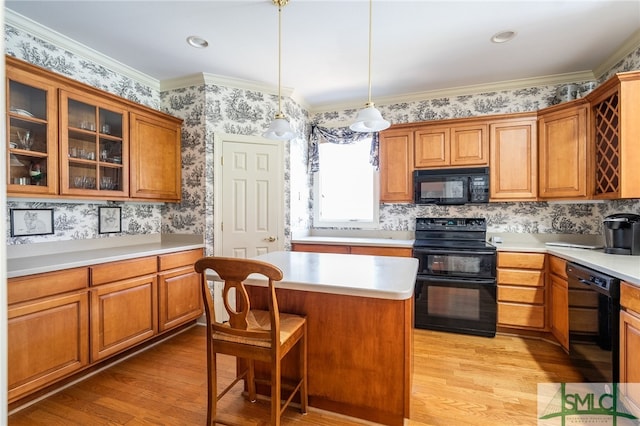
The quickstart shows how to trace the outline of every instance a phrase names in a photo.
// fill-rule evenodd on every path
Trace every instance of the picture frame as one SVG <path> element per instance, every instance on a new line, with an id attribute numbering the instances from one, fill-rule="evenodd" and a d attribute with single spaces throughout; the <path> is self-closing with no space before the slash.
<path id="1" fill-rule="evenodd" d="M 48 209 L 10 209 L 10 233 L 11 237 L 46 235 L 54 234 L 54 209 L 50 208 Z"/>
<path id="2" fill-rule="evenodd" d="M 98 207 L 98 230 L 99 234 L 118 233 L 122 232 L 122 228 L 121 207 L 107 206 Z"/>

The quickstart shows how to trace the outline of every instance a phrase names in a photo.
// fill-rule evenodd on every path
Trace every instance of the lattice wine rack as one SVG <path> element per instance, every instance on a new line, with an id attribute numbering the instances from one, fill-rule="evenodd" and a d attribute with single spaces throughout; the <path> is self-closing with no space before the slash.
<path id="1" fill-rule="evenodd" d="M 617 91 L 613 95 L 605 99 L 593 107 L 595 127 L 596 168 L 595 173 L 596 178 L 595 187 L 595 194 L 614 194 L 619 192 L 620 186 L 620 146 L 619 123 L 619 99 Z"/>

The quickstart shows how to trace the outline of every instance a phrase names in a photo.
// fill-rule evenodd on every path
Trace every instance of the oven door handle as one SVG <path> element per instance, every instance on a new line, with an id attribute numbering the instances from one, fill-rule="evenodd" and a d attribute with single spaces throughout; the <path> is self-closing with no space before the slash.
<path id="1" fill-rule="evenodd" d="M 497 251 L 493 250 L 466 250 L 444 249 L 434 249 L 414 248 L 414 253 L 425 254 L 448 255 L 462 254 L 467 255 L 495 255 Z"/>
<path id="2" fill-rule="evenodd" d="M 496 279 L 494 278 L 481 279 L 477 278 L 465 278 L 457 277 L 455 278 L 451 277 L 427 275 L 423 275 L 417 274 L 417 281 L 430 282 L 438 282 L 455 284 L 458 283 L 463 283 L 485 285 L 496 285 Z"/>

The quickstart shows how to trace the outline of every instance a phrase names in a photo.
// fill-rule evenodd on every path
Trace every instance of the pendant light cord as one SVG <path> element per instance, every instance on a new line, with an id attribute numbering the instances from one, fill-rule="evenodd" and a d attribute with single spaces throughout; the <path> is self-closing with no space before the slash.
<path id="1" fill-rule="evenodd" d="M 278 4 L 278 114 L 280 115 L 282 114 L 281 105 L 281 49 L 282 51 L 281 44 L 281 19 L 282 5 L 280 1 Z"/>
<path id="2" fill-rule="evenodd" d="M 369 0 L 369 43 L 368 50 L 369 48 L 368 56 L 369 54 L 368 67 L 368 104 L 371 104 L 371 95 L 372 87 L 371 78 L 372 58 L 371 60 L 372 54 L 372 0 Z"/>

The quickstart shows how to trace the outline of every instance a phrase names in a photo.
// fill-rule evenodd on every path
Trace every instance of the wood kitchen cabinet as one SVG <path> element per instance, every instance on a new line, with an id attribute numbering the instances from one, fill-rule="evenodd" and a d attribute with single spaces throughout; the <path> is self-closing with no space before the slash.
<path id="1" fill-rule="evenodd" d="M 624 403 L 636 416 L 640 417 L 640 313 L 640 287 L 624 282 L 621 282 L 621 288 L 620 301 L 622 309 L 620 313 L 620 375 L 619 382 L 621 396 Z"/>
<path id="2" fill-rule="evenodd" d="M 415 131 L 415 141 L 414 164 L 415 168 L 449 167 L 489 165 L 488 127 L 486 123 L 480 122 L 465 123 L 465 121 L 449 120 L 446 124 L 424 125 Z"/>
<path id="3" fill-rule="evenodd" d="M 538 187 L 537 126 L 537 114 L 528 114 L 527 115 L 491 122 L 489 126 L 490 156 L 490 200 L 495 201 L 529 201 L 537 199 Z"/>
<path id="4" fill-rule="evenodd" d="M 7 331 L 8 375 L 8 399 L 9 403 L 82 369 L 89 364 L 89 333 L 88 268 L 77 268 L 64 271 L 32 275 L 18 278 L 12 278 L 7 281 L 8 317 Z"/>
<path id="5" fill-rule="evenodd" d="M 380 133 L 379 159 L 380 167 L 380 202 L 387 202 L 391 203 L 402 202 L 413 202 L 413 175 L 414 137 L 413 130 L 404 128 L 396 129 L 393 128 Z"/>
<path id="6" fill-rule="evenodd" d="M 141 199 L 174 202 L 180 201 L 181 197 L 181 120 L 166 116 L 162 118 L 140 111 L 131 114 L 130 126 L 131 144 L 131 197 Z"/>
<path id="7" fill-rule="evenodd" d="M 593 189 L 589 178 L 591 171 L 590 162 L 592 155 L 589 146 L 588 117 L 588 103 L 584 98 L 548 108 L 539 112 L 538 125 L 539 175 L 539 196 L 543 199 L 584 199 L 590 197 Z"/>
<path id="8" fill-rule="evenodd" d="M 566 261 L 558 257 L 549 255 L 548 257 L 549 265 L 550 304 L 550 330 L 552 334 L 567 352 L 569 349 L 569 303 L 568 284 L 566 270 Z"/>
<path id="9" fill-rule="evenodd" d="M 98 361 L 132 346 L 156 335 L 158 331 L 157 260 L 155 256 L 130 260 L 91 266 L 91 287 L 90 291 L 91 307 L 91 362 Z"/>
<path id="10" fill-rule="evenodd" d="M 412 248 L 398 247 L 368 246 L 344 245 L 314 244 L 300 243 L 292 243 L 292 251 L 305 252 L 328 253 L 355 254 L 382 256 L 411 257 L 412 255 Z"/>
<path id="11" fill-rule="evenodd" d="M 169 202 L 179 202 L 181 198 L 181 130 L 182 120 L 84 84 L 12 57 L 6 56 L 7 124 L 7 138 L 9 145 L 6 155 L 7 167 L 7 196 L 131 200 Z"/>
<path id="12" fill-rule="evenodd" d="M 129 196 L 129 148 L 127 134 L 128 114 L 124 107 L 116 103 L 109 102 L 97 96 L 88 95 L 78 91 L 62 90 L 60 94 L 60 114 L 61 118 L 60 137 L 60 194 L 65 195 L 81 195 L 93 197 L 125 198 Z"/>
<path id="13" fill-rule="evenodd" d="M 57 94 L 55 82 L 43 75 L 17 62 L 15 66 L 6 66 L 6 121 L 7 161 L 7 195 L 36 196 L 50 196 L 58 194 L 58 115 Z"/>
<path id="14" fill-rule="evenodd" d="M 498 287 L 497 291 L 498 305 L 498 326 L 542 330 L 546 327 L 545 314 L 546 310 L 545 279 L 545 253 L 498 252 L 497 279 Z"/>
<path id="15" fill-rule="evenodd" d="M 203 308 L 200 281 L 200 275 L 195 272 L 193 266 L 195 262 L 203 256 L 203 249 L 198 249 L 178 253 L 174 253 L 158 256 L 159 273 L 158 278 L 158 312 L 159 316 L 158 325 L 160 333 L 164 331 L 198 318 L 203 314 Z"/>
<path id="16" fill-rule="evenodd" d="M 638 118 L 640 114 L 640 72 L 635 71 L 616 74 L 588 95 L 593 132 L 593 144 L 595 148 L 595 180 L 594 197 L 601 199 L 624 198 L 640 198 L 640 145 L 638 141 L 640 134 L 640 122 Z"/>

